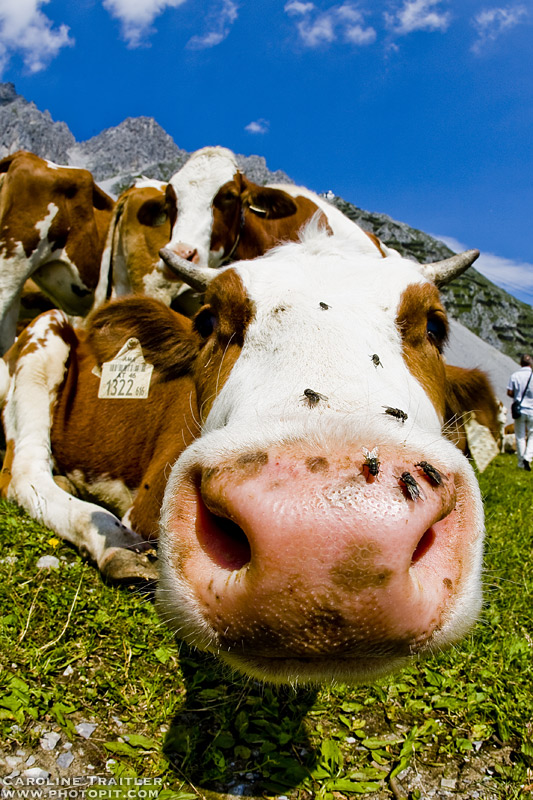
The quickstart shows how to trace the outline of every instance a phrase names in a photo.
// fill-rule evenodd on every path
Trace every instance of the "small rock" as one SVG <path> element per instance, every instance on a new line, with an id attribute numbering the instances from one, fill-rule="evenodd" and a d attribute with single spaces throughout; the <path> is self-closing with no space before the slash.
<path id="1" fill-rule="evenodd" d="M 65 742 L 67 743 L 63 744 L 63 749 L 68 751 L 68 750 L 72 749 L 73 745 L 71 742 Z"/>
<path id="2" fill-rule="evenodd" d="M 26 756 L 26 752 L 24 750 L 20 749 L 16 751 L 16 755 L 21 757 L 25 757 Z"/>
<path id="3" fill-rule="evenodd" d="M 18 766 L 20 762 L 20 758 L 18 757 L 12 756 L 8 756 L 4 758 L 6 763 L 11 769 L 13 769 Z"/>
<path id="4" fill-rule="evenodd" d="M 31 767 L 36 761 L 35 757 L 32 755 L 30 755 L 27 759 L 25 763 L 26 768 L 27 767 Z"/>
<path id="5" fill-rule="evenodd" d="M 355 737 L 349 736 L 350 737 L 346 737 L 345 742 L 350 744 L 355 743 L 356 740 Z"/>
<path id="6" fill-rule="evenodd" d="M 42 749 L 46 751 L 50 751 L 54 749 L 61 738 L 60 734 L 51 731 L 44 734 L 40 739 L 40 745 Z"/>
<path id="7" fill-rule="evenodd" d="M 16 777 L 20 776 L 20 770 L 15 769 L 7 776 L 5 777 L 8 779 L 12 779 Z"/>
<path id="8" fill-rule="evenodd" d="M 85 739 L 89 739 L 92 734 L 98 725 L 90 723 L 83 722 L 75 726 L 76 732 Z"/>
<path id="9" fill-rule="evenodd" d="M 114 716 L 112 716 L 112 719 L 118 727 L 122 727 L 123 723 L 118 717 Z M 161 728 L 163 727 L 162 725 Z"/>
<path id="10" fill-rule="evenodd" d="M 74 755 L 70 752 L 64 752 L 60 753 L 56 761 L 58 766 L 63 769 L 68 769 L 74 760 Z"/>
<path id="11" fill-rule="evenodd" d="M 50 773 L 38 767 L 34 767 L 26 770 L 22 773 L 24 777 L 38 778 L 41 779 L 46 780 L 50 777 Z"/>
<path id="12" fill-rule="evenodd" d="M 50 555 L 46 555 L 41 557 L 37 562 L 37 569 L 57 569 L 60 563 L 58 558 L 54 556 Z"/>
<path id="13" fill-rule="evenodd" d="M 451 779 L 443 778 L 442 777 L 440 786 L 444 789 L 449 789 L 454 790 L 457 782 L 456 779 Z"/>
<path id="14" fill-rule="evenodd" d="M 70 664 L 69 664 L 66 668 L 62 674 L 63 676 L 67 677 L 73 674 L 74 670 Z"/>

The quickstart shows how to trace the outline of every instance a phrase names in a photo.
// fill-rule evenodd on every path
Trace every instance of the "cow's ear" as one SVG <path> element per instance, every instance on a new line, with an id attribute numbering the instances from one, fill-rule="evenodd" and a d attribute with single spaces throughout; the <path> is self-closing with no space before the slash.
<path id="1" fill-rule="evenodd" d="M 243 207 L 249 210 L 257 215 L 266 219 L 279 219 L 291 216 L 297 212 L 297 206 L 293 198 L 287 193 L 282 190 L 269 187 L 262 187 L 248 182 L 242 197 Z"/>
<path id="2" fill-rule="evenodd" d="M 192 324 L 189 319 L 173 311 L 158 300 L 145 296 L 130 296 L 108 303 L 93 313 L 88 321 L 86 331 L 87 341 L 98 366 L 113 359 L 130 338 L 138 339 L 146 361 L 153 365 L 163 380 L 173 379 L 188 370 L 197 354 L 199 346 L 198 335 L 192 328 Z"/>
<path id="3" fill-rule="evenodd" d="M 100 187 L 95 184 L 93 187 L 93 207 L 98 210 L 109 211 L 113 208 L 114 202 Z"/>

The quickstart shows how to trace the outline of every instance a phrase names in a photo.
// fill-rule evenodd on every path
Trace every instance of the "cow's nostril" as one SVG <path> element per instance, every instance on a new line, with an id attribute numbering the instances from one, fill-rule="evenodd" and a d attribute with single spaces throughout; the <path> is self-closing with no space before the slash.
<path id="1" fill-rule="evenodd" d="M 411 561 L 411 565 L 413 565 L 419 561 L 429 550 L 435 540 L 435 532 L 432 526 L 425 531 L 425 532 L 419 541 L 413 553 Z"/>
<path id="2" fill-rule="evenodd" d="M 239 570 L 251 560 L 251 550 L 249 542 L 243 530 L 233 520 L 215 514 L 208 509 L 200 496 L 199 508 L 196 523 L 196 534 L 200 545 L 210 558 L 219 566 L 227 570 L 234 571 Z"/>

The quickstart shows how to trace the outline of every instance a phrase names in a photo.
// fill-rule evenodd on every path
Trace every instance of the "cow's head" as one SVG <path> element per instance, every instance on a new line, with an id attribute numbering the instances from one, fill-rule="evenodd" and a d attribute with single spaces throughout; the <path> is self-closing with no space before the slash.
<path id="1" fill-rule="evenodd" d="M 196 364 L 196 381 L 203 434 L 176 462 L 168 483 L 162 511 L 160 612 L 187 641 L 214 653 L 243 672 L 273 681 L 368 680 L 390 670 L 409 655 L 428 652 L 461 638 L 479 613 L 483 519 L 479 489 L 467 458 L 442 434 L 446 404 L 446 372 L 441 353 L 448 326 L 436 284 L 474 261 L 475 251 L 439 265 L 421 266 L 404 259 L 372 259 L 354 252 L 354 244 L 310 230 L 300 244 L 287 244 L 252 262 L 241 262 L 213 276 L 210 270 L 196 270 L 197 288 L 208 282 L 204 305 L 193 322 L 202 342 Z M 183 278 L 189 281 L 194 265 L 184 264 Z"/>
<path id="2" fill-rule="evenodd" d="M 309 220 L 317 210 L 317 206 L 306 197 L 297 198 L 304 211 L 301 219 L 297 214 L 298 206 L 294 198 L 281 189 L 256 185 L 240 172 L 234 154 L 223 147 L 208 147 L 196 152 L 182 168 L 170 180 L 167 191 L 167 199 L 177 210 L 169 246 L 177 255 L 203 267 L 217 268 L 235 257 L 239 249 L 251 258 L 264 253 L 282 239 L 295 239 L 303 221 Z M 288 225 L 289 236 L 275 224 L 282 220 Z"/>

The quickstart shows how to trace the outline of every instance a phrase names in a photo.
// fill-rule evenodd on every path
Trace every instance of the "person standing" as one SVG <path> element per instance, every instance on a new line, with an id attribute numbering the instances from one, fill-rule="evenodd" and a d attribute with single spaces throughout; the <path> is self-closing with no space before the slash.
<path id="1" fill-rule="evenodd" d="M 514 420 L 515 434 L 517 449 L 518 466 L 530 472 L 533 458 L 533 382 L 532 378 L 533 370 L 533 357 L 528 354 L 522 354 L 520 361 L 521 369 L 513 373 L 510 378 L 507 390 L 507 395 L 520 402 L 520 416 Z"/>

